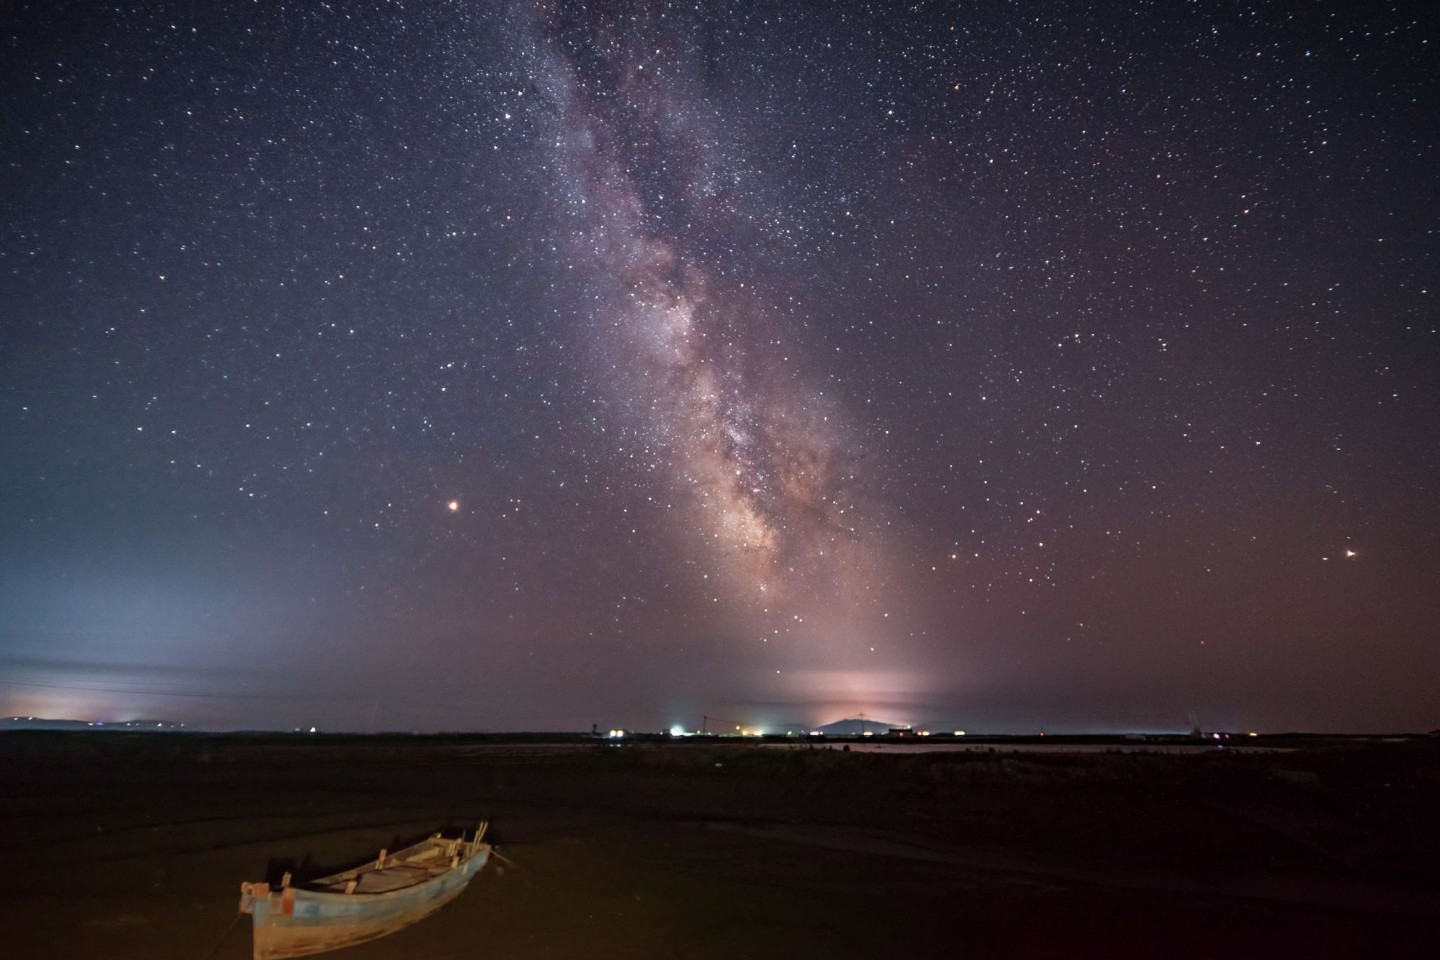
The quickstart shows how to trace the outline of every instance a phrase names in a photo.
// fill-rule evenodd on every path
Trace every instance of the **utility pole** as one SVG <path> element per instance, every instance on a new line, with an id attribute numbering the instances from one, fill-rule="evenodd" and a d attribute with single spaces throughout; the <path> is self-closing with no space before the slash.
<path id="1" fill-rule="evenodd" d="M 707 714 L 702 717 L 702 734 L 708 734 L 708 722 L 709 718 Z"/>

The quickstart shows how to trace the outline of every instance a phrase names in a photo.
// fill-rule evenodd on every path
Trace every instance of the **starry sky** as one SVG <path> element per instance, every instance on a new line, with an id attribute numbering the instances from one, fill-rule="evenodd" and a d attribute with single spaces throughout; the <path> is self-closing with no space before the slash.
<path id="1" fill-rule="evenodd" d="M 1440 22 L 1432 3 L 862 3 L 288 2 L 7 3 L 0 61 L 0 712 L 110 721 L 150 716 L 221 728 L 480 730 L 813 724 L 848 716 L 998 731 L 1211 729 L 1424 731 L 1440 726 L 1440 220 Z"/>

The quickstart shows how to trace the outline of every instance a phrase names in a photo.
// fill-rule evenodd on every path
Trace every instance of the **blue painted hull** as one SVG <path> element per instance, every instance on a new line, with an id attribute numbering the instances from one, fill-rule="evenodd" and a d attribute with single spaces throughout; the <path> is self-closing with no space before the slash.
<path id="1" fill-rule="evenodd" d="M 348 893 L 290 887 L 272 892 L 267 884 L 242 884 L 241 910 L 254 916 L 254 960 L 274 960 L 311 955 L 383 937 L 423 919 L 458 896 L 488 860 L 491 848 L 485 844 L 464 844 L 467 855 L 450 868 L 420 882 L 379 893 Z"/>

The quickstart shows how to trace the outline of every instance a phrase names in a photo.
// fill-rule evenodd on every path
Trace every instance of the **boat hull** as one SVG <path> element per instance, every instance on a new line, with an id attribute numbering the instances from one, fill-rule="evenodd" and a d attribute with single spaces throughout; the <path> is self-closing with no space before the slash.
<path id="1" fill-rule="evenodd" d="M 420 921 L 457 897 L 489 859 L 490 847 L 482 844 L 479 849 L 452 869 L 419 884 L 379 894 L 343 894 L 292 888 L 273 892 L 242 889 L 242 910 L 253 914 L 254 960 L 278 960 L 311 955 L 378 939 Z"/>

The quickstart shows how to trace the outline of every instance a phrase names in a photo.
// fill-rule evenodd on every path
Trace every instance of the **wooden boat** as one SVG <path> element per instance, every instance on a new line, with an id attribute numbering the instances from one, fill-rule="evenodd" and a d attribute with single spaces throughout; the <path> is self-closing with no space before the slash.
<path id="1" fill-rule="evenodd" d="M 253 915 L 253 960 L 270 960 L 311 955 L 380 938 L 419 921 L 458 896 L 487 861 L 492 848 L 482 840 L 487 824 L 482 823 L 472 839 L 445 839 L 439 834 L 392 854 L 382 849 L 376 861 L 294 887 L 287 872 L 277 891 L 267 883 L 241 883 L 240 911 Z"/>

